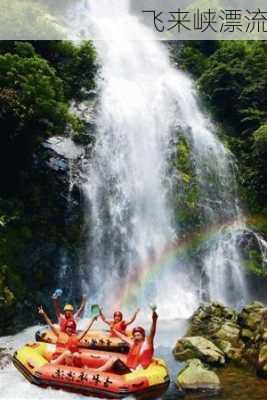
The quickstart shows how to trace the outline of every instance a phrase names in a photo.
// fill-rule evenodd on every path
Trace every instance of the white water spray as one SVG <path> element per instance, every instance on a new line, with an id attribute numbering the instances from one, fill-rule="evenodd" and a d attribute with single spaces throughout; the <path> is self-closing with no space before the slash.
<path id="1" fill-rule="evenodd" d="M 95 294 L 101 303 L 118 304 L 121 299 L 117 298 L 122 286 L 130 290 L 133 281 L 138 280 L 145 265 L 164 251 L 167 244 L 176 239 L 173 211 L 168 199 L 168 193 L 171 186 L 171 178 L 168 174 L 171 134 L 175 119 L 175 101 L 170 92 L 173 71 L 170 66 L 167 51 L 160 43 L 139 40 L 148 35 L 153 40 L 153 35 L 129 11 L 124 2 L 118 10 L 113 9 L 113 18 L 104 18 L 99 4 L 93 3 L 90 12 L 93 25 L 99 38 L 102 32 L 104 37 L 116 37 L 121 20 L 128 31 L 136 33 L 136 41 L 132 40 L 95 41 L 95 44 L 102 68 L 98 81 L 100 96 L 97 126 L 97 140 L 92 158 L 86 171 L 87 183 L 84 188 L 88 201 L 88 211 L 91 229 L 88 248 L 88 270 L 90 293 L 95 289 Z M 132 298 L 133 303 L 143 303 L 151 300 L 174 307 L 184 314 L 189 314 L 197 304 L 197 300 L 189 289 L 186 294 L 186 288 L 190 286 L 187 275 L 183 274 L 179 283 L 173 283 L 175 287 L 169 300 L 162 301 L 162 293 L 173 277 L 173 269 L 177 268 L 178 260 L 169 260 L 164 273 L 159 273 L 156 280 L 143 275 L 144 280 L 148 279 L 149 289 L 140 290 L 138 299 Z M 177 300 L 185 299 L 179 306 Z M 120 22 L 114 25 L 114 18 Z M 115 18 L 116 10 L 119 16 Z"/>
<path id="2" fill-rule="evenodd" d="M 192 270 L 176 257 L 168 260 L 154 276 L 152 271 L 142 273 L 147 260 L 156 259 L 170 242 L 176 239 L 175 221 L 172 202 L 169 197 L 173 184 L 169 163 L 173 150 L 171 145 L 175 129 L 179 128 L 191 143 L 191 149 L 203 204 L 203 219 L 209 224 L 241 220 L 235 189 L 235 179 L 232 168 L 232 159 L 214 133 L 214 128 L 198 107 L 195 92 L 191 80 L 171 65 L 166 47 L 154 40 L 153 32 L 144 26 L 130 11 L 125 1 L 119 8 L 114 7 L 111 15 L 105 16 L 102 5 L 92 2 L 90 12 L 90 23 L 99 39 L 95 44 L 102 68 L 98 80 L 98 89 L 100 96 L 97 123 L 96 145 L 91 159 L 84 172 L 87 182 L 84 186 L 87 202 L 87 213 L 90 229 L 87 258 L 87 286 L 101 304 L 121 304 L 121 287 L 131 291 L 132 281 L 135 280 L 135 291 L 128 296 L 133 304 L 151 301 L 159 303 L 161 314 L 189 316 L 199 303 L 199 287 Z M 236 306 L 236 300 L 232 295 L 233 290 L 238 293 L 238 301 L 247 295 L 233 230 L 229 241 L 223 234 L 208 250 L 203 260 L 204 270 L 208 283 L 208 296 Z M 118 32 L 130 33 L 136 40 L 118 39 Z M 144 290 L 137 290 L 138 283 Z M 227 283 L 231 279 L 231 290 Z M 151 270 L 156 267 L 152 261 Z M 213 288 L 221 288 L 217 293 Z M 215 284 L 220 278 L 220 285 Z M 116 39 L 109 41 L 107 37 Z"/>
<path id="3" fill-rule="evenodd" d="M 189 79 L 177 72 L 177 76 L 180 75 L 180 83 L 177 95 L 178 113 L 177 124 L 185 135 L 191 146 L 191 154 L 198 184 L 200 206 L 202 223 L 211 228 L 214 232 L 211 237 L 204 246 L 205 250 L 202 259 L 203 272 L 205 279 L 205 299 L 220 301 L 227 305 L 238 306 L 245 303 L 248 298 L 248 294 L 246 286 L 244 271 L 241 265 L 241 258 L 238 248 L 238 241 L 241 233 L 246 227 L 244 218 L 240 210 L 237 190 L 235 161 L 232 155 L 223 145 L 216 136 L 215 128 L 207 117 L 200 110 L 197 103 L 197 95 L 192 83 Z"/>

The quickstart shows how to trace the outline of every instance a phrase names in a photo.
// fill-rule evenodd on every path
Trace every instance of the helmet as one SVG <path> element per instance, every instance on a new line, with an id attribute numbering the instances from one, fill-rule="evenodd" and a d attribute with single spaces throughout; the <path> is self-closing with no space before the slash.
<path id="1" fill-rule="evenodd" d="M 68 304 L 67 303 L 64 307 L 64 311 L 74 311 L 74 309 L 72 305 Z"/>
<path id="2" fill-rule="evenodd" d="M 145 332 L 144 328 L 143 328 L 140 326 L 136 327 L 135 327 L 132 332 L 133 335 L 138 332 L 142 334 L 144 338 L 145 336 Z"/>
<path id="3" fill-rule="evenodd" d="M 120 316 L 121 320 L 123 316 L 123 315 L 121 311 L 115 311 L 113 315 L 115 319 L 115 316 Z"/>

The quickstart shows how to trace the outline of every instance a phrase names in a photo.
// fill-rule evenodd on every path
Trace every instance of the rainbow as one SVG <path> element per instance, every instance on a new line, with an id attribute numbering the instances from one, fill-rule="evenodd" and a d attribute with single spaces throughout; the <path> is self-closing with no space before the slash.
<path id="1" fill-rule="evenodd" d="M 133 266 L 132 271 L 135 271 L 125 286 L 118 289 L 116 293 L 116 307 L 119 307 L 127 309 L 132 305 L 134 299 L 138 298 L 155 278 L 161 270 L 173 264 L 173 261 L 184 256 L 192 254 L 204 243 L 215 239 L 222 231 L 235 226 L 240 228 L 240 221 L 236 220 L 229 220 L 209 226 L 204 229 L 197 230 L 182 238 L 167 244 L 161 252 L 148 258 L 143 264 Z M 262 216 L 253 216 L 245 221 L 249 225 L 255 225 L 264 220 L 266 220 L 266 216 Z"/>

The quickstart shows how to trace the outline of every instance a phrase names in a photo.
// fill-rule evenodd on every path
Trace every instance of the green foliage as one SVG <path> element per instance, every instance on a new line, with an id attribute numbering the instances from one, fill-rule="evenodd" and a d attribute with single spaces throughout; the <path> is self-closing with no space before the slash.
<path id="1" fill-rule="evenodd" d="M 6 132 L 12 136 L 15 137 L 30 126 L 38 132 L 40 136 L 36 135 L 34 139 L 39 142 L 43 139 L 42 132 L 44 137 L 48 135 L 48 127 L 50 134 L 62 132 L 66 122 L 67 111 L 67 106 L 64 102 L 62 83 L 48 63 L 36 55 L 32 57 L 22 57 L 12 54 L 0 55 L 0 88 L 2 96 L 2 108 L 1 122 L 4 121 Z M 10 118 L 10 113 L 13 117 L 12 125 L 12 130 L 7 130 L 7 119 Z"/>
<path id="2" fill-rule="evenodd" d="M 207 98 L 215 111 L 218 119 L 223 121 L 227 116 L 227 122 L 244 134 L 249 130 L 257 127 L 261 120 L 267 117 L 266 111 L 267 97 L 266 91 L 267 79 L 267 67 L 266 44 L 261 42 L 250 43 L 246 42 L 223 42 L 218 50 L 209 58 L 208 67 L 202 75 L 199 82 L 201 90 L 207 94 Z"/>
<path id="3" fill-rule="evenodd" d="M 191 73 L 194 77 L 199 78 L 208 66 L 208 57 L 216 51 L 218 47 L 218 42 L 214 41 L 200 41 L 202 42 L 194 41 L 187 41 L 184 45 L 180 51 L 179 56 L 180 60 L 179 64 L 180 64 L 182 68 Z"/>
<path id="4" fill-rule="evenodd" d="M 9 288 L 7 285 L 7 279 L 8 267 L 6 266 L 1 266 L 0 269 L 0 309 L 7 306 L 11 306 L 15 299 L 15 297 L 13 293 Z"/>
<path id="5" fill-rule="evenodd" d="M 58 76 L 60 76 L 63 82 L 65 98 L 72 99 L 82 100 L 87 92 L 94 88 L 94 79 L 96 72 L 96 62 L 95 64 L 96 54 L 91 42 L 86 41 L 82 42 L 79 46 L 67 41 L 41 41 L 32 43 L 36 51 L 43 57 L 56 69 Z"/>
<path id="6" fill-rule="evenodd" d="M 72 100 L 82 99 L 94 86 L 95 66 L 95 53 L 90 42 L 85 42 L 79 45 L 74 45 L 69 42 L 18 42 L 8 41 L 0 43 L 0 181 L 3 189 L 11 190 L 14 185 L 14 181 L 22 182 L 22 177 L 31 167 L 34 153 L 42 141 L 55 134 L 63 135 L 71 131 L 76 137 L 85 130 L 83 123 L 69 111 L 69 106 Z M 9 171 L 9 177 L 3 172 L 7 167 Z"/>
<path id="7" fill-rule="evenodd" d="M 192 47 L 184 47 L 181 52 L 181 56 L 184 60 L 183 64 L 183 68 L 190 72 L 193 76 L 199 76 L 202 74 L 206 67 L 207 58 L 197 49 Z"/>
<path id="8" fill-rule="evenodd" d="M 36 0 L 0 0 L 0 34 L 1 40 L 10 39 L 11 35 L 13 39 L 15 39 L 23 37 L 29 39 L 34 39 L 36 40 L 46 38 L 53 39 L 58 38 L 63 39 L 64 34 L 58 22 L 49 12 L 49 10 L 43 2 Z"/>
<path id="9" fill-rule="evenodd" d="M 177 146 L 176 156 L 173 162 L 178 177 L 177 186 L 175 207 L 176 205 L 176 213 L 179 227 L 187 233 L 191 230 L 195 230 L 200 224 L 198 203 L 198 186 L 194 175 L 190 152 L 190 147 L 186 140 L 180 136 Z"/>
<path id="10" fill-rule="evenodd" d="M 220 41 L 208 52 L 205 47 L 207 42 L 186 42 L 180 54 L 179 63 L 198 78 L 198 87 L 203 98 L 213 116 L 223 127 L 222 139 L 235 155 L 238 161 L 240 172 L 240 190 L 243 202 L 251 213 L 267 212 L 266 203 L 267 193 L 266 182 L 267 178 L 266 153 L 267 91 L 267 45 L 265 41 Z"/>
<path id="11" fill-rule="evenodd" d="M 6 317 L 13 319 L 16 308 L 24 311 L 28 308 L 32 319 L 31 303 L 42 300 L 50 286 L 55 284 L 56 276 L 55 272 L 57 260 L 61 255 L 61 251 L 66 251 L 74 260 L 81 230 L 81 217 L 77 208 L 68 220 L 66 214 L 67 177 L 50 169 L 46 163 L 49 158 L 50 151 L 39 145 L 45 140 L 54 135 L 66 135 L 73 134 L 77 138 L 84 128 L 83 122 L 69 110 L 73 100 L 80 100 L 94 87 L 95 65 L 95 53 L 90 42 L 85 42 L 77 45 L 67 42 L 27 42 L 1 41 L 0 46 L 0 182 L 1 187 L 0 202 L 0 308 L 2 312 L 0 319 L 0 327 L 8 325 Z M 74 201 L 74 208 L 79 202 Z"/>
<path id="12" fill-rule="evenodd" d="M 253 133 L 254 145 L 253 145 L 255 153 L 259 155 L 267 155 L 267 124 L 264 124 Z"/>
<path id="13" fill-rule="evenodd" d="M 248 270 L 259 276 L 266 277 L 267 277 L 267 272 L 265 268 L 263 267 L 262 262 L 262 257 L 259 251 L 253 250 L 252 249 L 249 253 L 249 258 L 245 260 L 243 260 L 244 267 Z"/>

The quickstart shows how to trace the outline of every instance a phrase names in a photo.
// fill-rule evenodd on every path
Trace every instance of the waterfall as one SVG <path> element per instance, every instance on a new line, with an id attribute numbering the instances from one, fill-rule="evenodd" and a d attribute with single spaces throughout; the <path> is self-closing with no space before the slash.
<path id="1" fill-rule="evenodd" d="M 202 223 L 209 227 L 212 227 L 215 232 L 207 242 L 202 262 L 203 274 L 206 281 L 206 290 L 204 298 L 220 301 L 226 304 L 238 306 L 245 302 L 248 298 L 244 272 L 241 266 L 241 257 L 238 247 L 238 242 L 241 232 L 246 228 L 245 221 L 240 208 L 237 190 L 235 161 L 231 153 L 225 148 L 216 135 L 215 127 L 204 113 L 200 111 L 196 92 L 192 83 L 188 78 L 177 72 L 180 77 L 180 84 L 177 93 L 178 118 L 177 124 L 185 135 L 191 146 L 191 155 L 198 184 L 200 206 Z"/>
<path id="2" fill-rule="evenodd" d="M 168 172 L 175 113 L 175 102 L 170 93 L 174 71 L 170 65 L 167 50 L 159 43 L 151 41 L 97 40 L 95 44 L 101 66 L 98 82 L 99 101 L 98 108 L 96 142 L 93 153 L 84 170 L 85 183 L 84 190 L 87 201 L 86 211 L 90 228 L 88 243 L 87 274 L 90 292 L 102 304 L 122 305 L 122 298 L 133 296 L 127 300 L 132 304 L 156 302 L 166 306 L 167 299 L 161 300 L 167 284 L 173 294 L 168 301 L 168 307 L 174 307 L 180 300 L 180 313 L 191 312 L 197 303 L 189 278 L 184 274 L 180 275 L 177 265 L 180 261 L 171 257 L 161 266 L 158 258 L 169 244 L 176 240 L 174 215 L 169 196 L 172 185 L 172 178 Z M 120 15 L 124 13 L 123 23 L 131 31 L 135 31 L 138 39 L 148 34 L 154 36 L 127 9 L 123 9 L 124 2 L 118 11 Z M 100 35 L 103 23 L 99 6 L 96 2 L 91 8 L 90 13 L 94 28 Z M 113 37 L 118 28 L 113 19 L 104 23 L 103 36 Z M 176 269 L 177 282 L 172 281 Z M 155 269 L 155 276 L 151 273 L 150 269 Z"/>
<path id="3" fill-rule="evenodd" d="M 183 73 L 172 66 L 166 46 L 154 40 L 153 33 L 134 16 L 124 1 L 118 9 L 115 4 L 109 19 L 103 11 L 103 3 L 92 2 L 90 6 L 90 23 L 99 39 L 95 41 L 100 68 L 97 85 L 99 95 L 96 122 L 96 142 L 93 152 L 84 167 L 83 172 L 88 227 L 87 249 L 84 270 L 84 287 L 99 303 L 117 306 L 141 304 L 150 302 L 157 303 L 162 312 L 174 315 L 188 316 L 200 301 L 200 274 L 195 274 L 193 266 L 182 256 L 177 257 L 177 252 L 165 250 L 176 247 L 169 244 L 179 242 L 179 221 L 177 227 L 172 196 L 175 179 L 169 166 L 173 151 L 172 147 L 178 128 L 189 141 L 202 204 L 202 218 L 205 224 L 218 226 L 217 232 L 209 243 L 202 259 L 201 274 L 205 276 L 206 297 L 234 305 L 247 296 L 245 281 L 240 264 L 236 233 L 244 223 L 238 204 L 233 158 L 216 136 L 214 127 L 199 107 L 194 87 L 190 79 Z M 126 36 L 129 31 L 137 40 L 125 40 L 117 35 L 122 26 Z"/>

